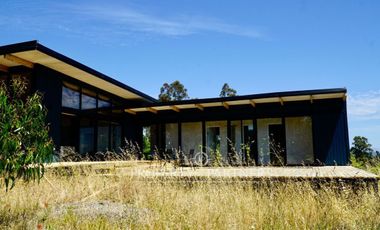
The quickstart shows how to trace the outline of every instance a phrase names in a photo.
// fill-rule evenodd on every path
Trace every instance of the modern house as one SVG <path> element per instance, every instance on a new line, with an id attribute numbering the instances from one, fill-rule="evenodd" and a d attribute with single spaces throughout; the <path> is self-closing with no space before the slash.
<path id="1" fill-rule="evenodd" d="M 24 79 L 31 91 L 41 91 L 44 95 L 44 103 L 48 110 L 47 121 L 50 125 L 50 134 L 57 148 L 64 146 L 72 147 L 81 154 L 92 154 L 98 151 L 118 151 L 124 139 L 131 140 L 142 145 L 143 141 L 143 127 L 149 127 L 151 135 L 151 146 L 170 153 L 174 149 L 181 150 L 185 155 L 201 151 L 207 154 L 219 152 L 226 160 L 231 152 L 238 152 L 254 160 L 256 164 L 261 165 L 285 163 L 287 165 L 347 165 L 349 158 L 349 145 L 345 88 L 270 93 L 221 98 L 198 99 L 163 103 L 145 94 L 44 46 L 35 41 L 0 46 L 0 79 L 4 80 L 16 78 Z"/>

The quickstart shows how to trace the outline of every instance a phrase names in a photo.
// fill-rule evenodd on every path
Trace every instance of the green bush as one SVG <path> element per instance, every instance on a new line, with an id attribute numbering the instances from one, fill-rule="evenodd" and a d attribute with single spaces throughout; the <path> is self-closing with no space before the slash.
<path id="1" fill-rule="evenodd" d="M 6 189 L 13 188 L 16 180 L 21 178 L 27 181 L 31 181 L 40 180 L 44 172 L 44 167 L 43 163 L 50 161 L 53 155 L 53 144 L 48 134 L 48 127 L 45 122 L 47 111 L 42 105 L 42 97 L 38 92 L 28 96 L 26 84 L 19 80 L 13 80 L 7 85 L 3 82 L 0 86 L 0 187 L 5 185 Z"/>

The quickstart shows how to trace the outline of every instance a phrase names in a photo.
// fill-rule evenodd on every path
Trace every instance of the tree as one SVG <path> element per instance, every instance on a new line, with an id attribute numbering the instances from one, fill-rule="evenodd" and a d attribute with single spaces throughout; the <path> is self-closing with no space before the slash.
<path id="1" fill-rule="evenodd" d="M 352 148 L 351 146 L 350 152 L 355 158 L 356 160 L 364 163 L 365 162 L 372 158 L 374 151 L 372 148 L 372 145 L 369 143 L 367 138 L 362 136 L 355 136 L 353 139 Z"/>
<path id="2" fill-rule="evenodd" d="M 161 102 L 176 101 L 180 101 L 189 98 L 187 92 L 187 90 L 182 83 L 181 83 L 177 80 L 170 84 L 166 83 L 164 83 L 160 90 L 159 99 Z"/>
<path id="3" fill-rule="evenodd" d="M 230 87 L 226 82 L 223 86 L 219 96 L 222 97 L 231 97 L 236 96 L 237 91 L 235 89 L 231 88 Z"/>
<path id="4" fill-rule="evenodd" d="M 48 134 L 48 127 L 45 122 L 47 111 L 42 105 L 42 97 L 38 92 L 28 96 L 26 84 L 19 80 L 12 80 L 8 86 L 1 82 L 0 89 L 0 182 L 3 181 L 6 189 L 13 188 L 16 180 L 22 178 L 26 181 L 37 180 L 39 181 L 42 177 L 44 172 L 44 163 L 52 159 L 53 153 L 53 144 L 51 139 Z"/>

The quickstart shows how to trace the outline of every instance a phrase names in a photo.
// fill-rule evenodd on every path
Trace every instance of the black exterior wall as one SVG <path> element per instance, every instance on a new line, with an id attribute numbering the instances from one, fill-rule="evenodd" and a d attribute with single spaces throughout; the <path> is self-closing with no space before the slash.
<path id="1" fill-rule="evenodd" d="M 42 93 L 43 97 L 43 102 L 48 111 L 47 118 L 47 122 L 49 125 L 49 132 L 56 146 L 61 146 L 61 110 L 62 88 L 62 75 L 41 65 L 35 65 L 33 72 L 32 82 L 32 86 L 33 90 Z"/>
<path id="2" fill-rule="evenodd" d="M 349 151 L 347 113 L 346 105 L 345 101 L 323 101 L 316 101 L 312 108 L 313 110 L 312 114 L 313 126 L 314 150 L 317 156 L 317 160 L 327 165 L 346 165 L 349 161 Z"/>

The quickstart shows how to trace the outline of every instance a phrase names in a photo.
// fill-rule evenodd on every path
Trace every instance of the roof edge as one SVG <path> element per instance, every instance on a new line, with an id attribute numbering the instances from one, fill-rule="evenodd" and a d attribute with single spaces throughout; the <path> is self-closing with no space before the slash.
<path id="1" fill-rule="evenodd" d="M 158 100 L 150 96 L 127 85 L 110 77 L 91 68 L 85 65 L 51 49 L 41 44 L 36 40 L 2 46 L 0 46 L 0 55 L 10 53 L 14 53 L 35 50 L 37 50 L 43 53 L 59 60 L 77 68 L 84 71 L 89 73 L 101 79 L 111 83 L 141 97 L 149 103 L 154 103 L 158 102 Z"/>
<path id="2" fill-rule="evenodd" d="M 229 97 L 219 97 L 199 99 L 194 99 L 178 101 L 148 103 L 140 107 L 155 106 L 169 106 L 173 105 L 192 104 L 210 103 L 217 102 L 224 102 L 242 100 L 258 99 L 263 98 L 279 97 L 296 96 L 307 95 L 324 94 L 343 93 L 347 93 L 347 88 L 327 88 L 325 89 L 302 90 L 290 91 L 285 91 L 268 93 L 264 93 L 244 95 Z"/>

